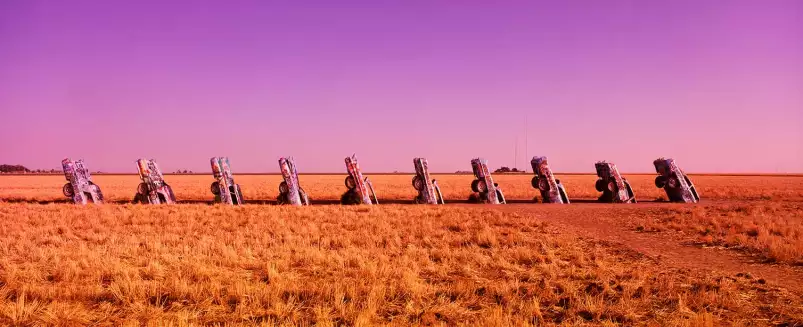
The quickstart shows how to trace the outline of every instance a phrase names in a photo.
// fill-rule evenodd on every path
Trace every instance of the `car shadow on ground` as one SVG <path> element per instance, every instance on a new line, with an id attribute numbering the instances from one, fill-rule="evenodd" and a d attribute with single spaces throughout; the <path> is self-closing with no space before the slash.
<path id="1" fill-rule="evenodd" d="M 11 203 L 46 204 L 70 204 L 72 203 L 69 199 L 51 200 L 13 199 L 0 199 L 0 202 Z M 386 204 L 401 205 L 412 205 L 415 203 L 411 200 L 389 199 L 380 199 L 378 201 L 380 205 Z M 259 199 L 245 200 L 243 204 L 254 205 L 278 205 L 277 200 Z M 545 203 L 535 200 L 517 199 L 506 200 L 508 204 L 534 204 L 541 205 Z M 178 200 L 177 204 L 202 204 L 213 205 L 216 203 L 211 200 Z M 310 200 L 311 205 L 340 205 L 340 200 Z M 592 199 L 578 199 L 571 200 L 571 204 L 591 204 L 600 203 L 599 201 Z M 451 200 L 447 199 L 445 204 L 482 204 L 474 201 L 466 200 Z M 133 200 L 116 200 L 105 202 L 111 204 L 134 204 Z M 639 201 L 639 203 L 672 203 L 665 201 L 649 200 L 647 201 Z"/>

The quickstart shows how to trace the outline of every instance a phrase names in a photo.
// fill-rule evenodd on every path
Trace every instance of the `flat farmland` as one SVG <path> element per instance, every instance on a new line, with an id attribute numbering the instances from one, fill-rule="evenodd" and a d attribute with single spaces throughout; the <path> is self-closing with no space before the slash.
<path id="1" fill-rule="evenodd" d="M 319 204 L 304 208 L 270 205 L 276 196 L 280 175 L 235 175 L 249 203 L 238 207 L 211 205 L 210 175 L 166 175 L 182 204 L 158 206 L 128 204 L 139 181 L 136 175 L 100 175 L 93 178 L 113 203 L 100 206 L 77 206 L 63 202 L 63 176 L 0 176 L 0 320 L 0 325 L 298 325 L 347 326 L 400 325 L 443 326 L 609 325 L 698 326 L 729 325 L 768 326 L 799 326 L 803 319 L 803 176 L 691 176 L 704 200 L 696 205 L 654 202 L 666 196 L 652 184 L 653 175 L 628 175 L 637 197 L 645 202 L 633 205 L 600 204 L 583 201 L 570 205 L 548 205 L 528 202 L 537 196 L 526 175 L 495 175 L 512 204 L 495 206 L 466 204 L 472 175 L 436 175 L 449 206 L 404 205 L 414 196 L 410 175 L 369 175 L 383 204 L 379 206 L 332 206 L 344 190 L 343 175 L 301 175 L 301 184 Z M 594 200 L 593 175 L 559 176 L 573 199 Z"/>
<path id="2" fill-rule="evenodd" d="M 803 176 L 742 176 L 690 175 L 701 195 L 707 200 L 803 200 Z M 12 176 L 0 176 L 0 198 L 9 201 L 17 200 L 32 201 L 65 201 L 61 189 L 66 181 L 61 175 L 31 176 L 20 175 Z M 164 178 L 172 186 L 178 201 L 213 201 L 213 196 L 209 188 L 214 179 L 209 175 L 168 175 Z M 394 202 L 411 201 L 416 194 L 411 184 L 413 175 L 376 175 L 366 174 L 373 183 L 379 199 Z M 278 186 L 282 179 L 280 175 L 235 175 L 235 180 L 241 187 L 246 201 L 275 201 L 278 194 Z M 331 201 L 338 200 L 345 189 L 345 175 L 300 175 L 300 183 L 313 200 Z M 108 201 L 117 202 L 131 201 L 140 181 L 137 175 L 93 175 L 94 182 L 100 185 Z M 530 174 L 496 174 L 493 179 L 502 187 L 507 199 L 517 201 L 530 201 L 540 194 L 530 185 Z M 471 193 L 470 185 L 474 177 L 470 175 L 433 175 L 438 182 L 447 201 L 466 201 Z M 557 175 L 566 188 L 571 199 L 595 200 L 599 193 L 594 189 L 595 175 Z M 666 198 L 664 191 L 654 186 L 654 175 L 624 175 L 631 183 L 637 198 L 641 201 L 653 201 Z"/>

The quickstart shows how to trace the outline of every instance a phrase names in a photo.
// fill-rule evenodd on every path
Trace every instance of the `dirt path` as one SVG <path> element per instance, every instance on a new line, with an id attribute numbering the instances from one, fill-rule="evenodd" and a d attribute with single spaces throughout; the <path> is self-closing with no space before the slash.
<path id="1" fill-rule="evenodd" d="M 674 236 L 670 233 L 642 233 L 628 228 L 624 218 L 617 215 L 608 215 L 610 206 L 605 204 L 585 206 L 581 209 L 565 210 L 569 208 L 550 205 L 544 206 L 509 204 L 510 205 L 494 207 L 501 211 L 516 213 L 522 216 L 542 220 L 583 237 L 619 244 L 653 258 L 659 264 L 670 267 L 706 271 L 714 271 L 730 275 L 749 273 L 756 278 L 762 278 L 768 282 L 788 289 L 799 294 L 803 293 L 803 267 L 797 267 L 781 264 L 770 264 L 759 262 L 755 257 L 733 250 L 717 248 L 704 248 L 685 242 L 680 236 Z M 661 206 L 657 204 L 640 204 L 639 206 L 652 205 Z"/>

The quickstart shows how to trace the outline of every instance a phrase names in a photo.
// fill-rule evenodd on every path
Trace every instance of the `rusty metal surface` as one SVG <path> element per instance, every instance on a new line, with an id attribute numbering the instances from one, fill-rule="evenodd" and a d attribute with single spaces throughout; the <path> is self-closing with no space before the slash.
<path id="1" fill-rule="evenodd" d="M 492 204 L 502 204 L 507 203 L 501 189 L 498 184 L 494 183 L 490 172 L 487 166 L 487 160 L 480 158 L 471 159 L 471 164 L 473 172 L 476 178 L 472 183 L 472 190 L 477 193 L 481 202 Z"/>
<path id="2" fill-rule="evenodd" d="M 62 159 L 63 172 L 68 183 L 64 185 L 63 190 L 64 195 L 71 199 L 76 204 L 80 204 L 84 205 L 88 203 L 92 203 L 99 204 L 103 203 L 103 196 L 100 187 L 93 183 L 91 179 L 91 175 L 89 171 L 82 160 L 73 161 L 69 158 Z"/>
<path id="3" fill-rule="evenodd" d="M 155 161 L 147 159 L 138 159 L 137 164 L 138 172 L 142 181 L 138 188 L 134 202 L 154 204 L 175 204 L 176 200 L 172 189 L 164 180 L 163 175 Z"/>
<path id="4" fill-rule="evenodd" d="M 564 187 L 554 176 L 548 163 L 547 157 L 541 156 L 534 156 L 531 161 L 532 168 L 535 175 L 532 181 L 532 186 L 540 191 L 543 203 L 562 203 L 567 204 L 569 203 L 569 199 Z"/>
<path id="5" fill-rule="evenodd" d="M 699 195 L 696 188 L 686 174 L 681 170 L 673 159 L 669 158 L 659 158 L 653 161 L 657 174 L 655 182 L 656 187 L 663 188 L 665 191 L 669 200 L 675 202 L 695 203 L 699 201 Z"/>
<path id="6" fill-rule="evenodd" d="M 354 155 L 345 158 L 346 169 L 349 176 L 346 179 L 346 185 L 348 189 L 342 196 L 341 201 L 344 204 L 378 204 L 378 200 L 372 184 L 367 178 L 362 175 L 356 156 Z"/>
<path id="7" fill-rule="evenodd" d="M 297 169 L 293 157 L 279 158 L 279 165 L 283 180 L 279 187 L 278 204 L 287 204 L 299 206 L 304 205 L 309 205 L 309 199 L 307 195 L 300 186 Z"/>
<path id="8" fill-rule="evenodd" d="M 233 174 L 232 174 L 228 157 L 211 157 L 210 162 L 215 182 L 212 183 L 211 188 L 212 193 L 215 195 L 215 202 L 234 205 L 243 204 L 244 200 L 239 185 L 234 182 Z"/>
<path id="9" fill-rule="evenodd" d="M 418 191 L 418 195 L 414 200 L 415 203 L 426 204 L 443 204 L 445 203 L 441 194 L 440 189 L 435 179 L 432 179 L 428 171 L 428 161 L 424 158 L 414 158 L 413 161 L 416 175 L 413 178 L 412 183 L 414 188 Z"/>
<path id="10" fill-rule="evenodd" d="M 626 179 L 622 177 L 615 164 L 603 161 L 595 163 L 595 169 L 599 178 L 597 181 L 597 190 L 602 192 L 602 193 L 598 200 L 601 202 L 624 203 L 636 203 L 636 199 L 633 193 L 629 183 Z"/>

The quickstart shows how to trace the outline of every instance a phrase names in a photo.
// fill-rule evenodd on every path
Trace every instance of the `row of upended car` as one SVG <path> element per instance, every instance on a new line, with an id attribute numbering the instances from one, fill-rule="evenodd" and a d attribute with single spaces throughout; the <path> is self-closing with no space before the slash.
<path id="1" fill-rule="evenodd" d="M 677 202 L 696 203 L 700 199 L 696 189 L 689 178 L 677 165 L 673 159 L 660 158 L 653 161 L 657 174 L 655 186 L 664 189 L 670 201 Z M 176 203 L 176 196 L 153 159 L 138 159 L 137 166 L 141 182 L 138 186 L 133 202 L 153 204 Z M 92 182 L 90 173 L 83 161 L 66 158 L 61 162 L 68 183 L 63 186 L 63 194 L 78 204 L 103 203 L 103 195 L 99 186 Z M 601 161 L 594 164 L 598 178 L 595 184 L 596 190 L 601 193 L 597 201 L 613 203 L 637 203 L 636 197 L 629 183 L 620 173 L 613 163 Z M 356 156 L 345 157 L 347 176 L 344 182 L 347 190 L 341 197 L 341 204 L 379 204 L 372 182 L 361 173 Z M 210 159 L 214 181 L 210 188 L 216 202 L 237 205 L 245 202 L 239 185 L 235 183 L 227 157 L 214 157 Z M 540 191 L 543 203 L 570 203 L 565 187 L 553 174 L 546 157 L 532 157 L 531 164 L 535 175 L 531 182 L 532 186 Z M 471 183 L 472 195 L 470 200 L 477 203 L 502 204 L 507 203 L 501 188 L 494 182 L 485 159 L 475 158 L 470 161 L 475 178 Z M 310 201 L 306 192 L 301 188 L 295 163 L 292 157 L 279 158 L 279 165 L 283 180 L 280 184 L 277 204 L 309 205 Z M 427 159 L 416 157 L 413 161 L 415 169 L 412 185 L 418 193 L 412 202 L 418 204 L 445 204 L 438 182 L 429 175 Z"/>

